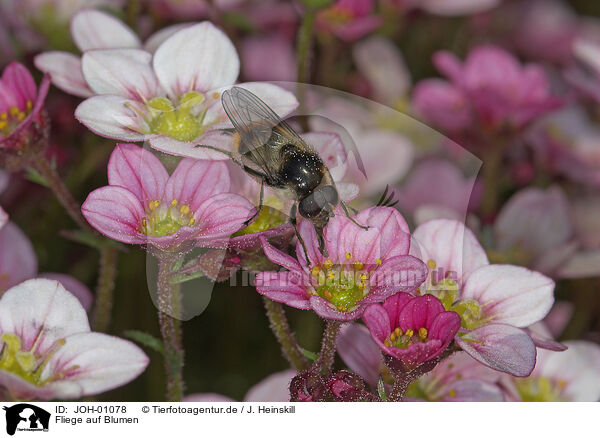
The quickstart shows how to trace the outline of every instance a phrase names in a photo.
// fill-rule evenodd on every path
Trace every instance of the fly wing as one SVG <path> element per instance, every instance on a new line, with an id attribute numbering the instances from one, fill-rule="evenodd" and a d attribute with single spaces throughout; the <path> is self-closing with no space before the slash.
<path id="1" fill-rule="evenodd" d="M 233 87 L 222 94 L 222 103 L 226 113 L 240 136 L 248 157 L 253 162 L 266 174 L 271 174 L 276 172 L 279 159 L 279 150 L 283 145 L 291 143 L 301 147 L 308 147 L 295 131 L 272 110 L 269 106 L 253 93 L 241 87 Z"/>

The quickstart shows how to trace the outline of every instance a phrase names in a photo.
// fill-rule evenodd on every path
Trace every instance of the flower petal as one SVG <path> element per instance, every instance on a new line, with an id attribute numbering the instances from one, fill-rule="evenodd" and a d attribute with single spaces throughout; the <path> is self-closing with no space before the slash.
<path id="1" fill-rule="evenodd" d="M 107 186 L 95 190 L 89 194 L 82 206 L 82 212 L 87 221 L 100 232 L 108 237 L 121 242 L 133 244 L 140 244 L 145 243 L 147 239 L 139 233 L 142 218 L 145 217 L 145 211 L 140 201 L 135 195 L 125 188 L 113 186 Z"/>
<path id="2" fill-rule="evenodd" d="M 427 293 L 426 295 L 415 297 L 411 300 L 403 307 L 398 316 L 398 325 L 404 332 L 408 329 L 430 328 L 438 315 L 444 312 L 444 307 L 437 298 Z"/>
<path id="3" fill-rule="evenodd" d="M 230 179 L 228 169 L 224 162 L 214 161 L 205 161 L 190 159 L 182 159 L 166 184 L 164 197 L 166 202 L 177 200 L 180 205 L 186 204 L 190 206 L 191 210 L 195 211 L 207 198 L 220 193 L 228 192 L 230 188 Z"/>
<path id="4" fill-rule="evenodd" d="M 107 95 L 90 97 L 78 105 L 75 112 L 75 117 L 90 130 L 98 135 L 119 140 L 134 141 L 143 141 L 152 137 L 141 132 L 147 132 L 145 123 L 138 113 L 132 108 L 138 108 L 140 104 L 121 96 Z"/>
<path id="5" fill-rule="evenodd" d="M 143 148 L 133 144 L 125 144 L 121 143 L 116 146 L 110 158 L 108 165 L 108 180 L 110 185 L 124 187 L 138 198 L 146 207 L 149 201 L 158 200 L 162 200 L 163 196 L 163 191 L 169 177 L 168 173 L 158 158 L 149 151 Z"/>
<path id="6" fill-rule="evenodd" d="M 410 254 L 422 259 L 426 262 L 433 260 L 438 268 L 443 268 L 445 272 L 454 272 L 459 285 L 471 272 L 480 267 L 489 264 L 485 251 L 478 242 L 473 233 L 460 222 L 446 219 L 437 219 L 425 223 L 416 228 L 413 234 L 414 239 Z"/>
<path id="7" fill-rule="evenodd" d="M 94 49 L 125 48 L 137 48 L 141 46 L 139 39 L 135 33 L 121 21 L 116 18 L 112 15 L 93 9 L 86 9 L 76 14 L 71 21 L 71 34 L 76 45 L 83 52 Z"/>
<path id="8" fill-rule="evenodd" d="M 377 228 L 381 236 L 381 250 L 380 257 L 383 259 L 408 254 L 410 245 L 410 231 L 408 225 L 402 215 L 396 209 L 389 207 L 371 207 L 360 212 L 354 219 L 358 222 L 367 226 Z"/>
<path id="9" fill-rule="evenodd" d="M 35 83 L 31 74 L 23 65 L 17 62 L 13 61 L 5 68 L 1 78 L 1 85 L 7 89 L 12 93 L 14 101 L 11 106 L 14 105 L 21 109 L 26 109 L 28 100 L 32 105 L 36 100 L 37 95 Z"/>
<path id="10" fill-rule="evenodd" d="M 88 312 L 91 310 L 94 297 L 92 293 L 87 286 L 77 279 L 69 275 L 58 273 L 40 273 L 37 278 L 44 278 L 59 281 L 65 289 L 76 297 L 79 301 L 84 309 Z"/>
<path id="11" fill-rule="evenodd" d="M 321 253 L 319 249 L 319 245 L 315 229 L 312 223 L 307 220 L 301 220 L 297 226 L 298 231 L 304 242 L 307 254 L 305 254 L 302 246 L 299 241 L 296 245 L 296 256 L 298 261 L 303 265 L 322 265 L 326 258 Z M 326 247 L 331 252 L 329 233 L 324 236 Z M 333 257 L 336 256 L 330 252 L 328 256 Z M 307 255 L 310 263 L 305 260 Z M 328 229 L 331 225 L 331 221 L 327 228 Z"/>
<path id="12" fill-rule="evenodd" d="M 305 310 L 310 309 L 309 296 L 307 292 L 300 286 L 301 279 L 296 272 L 260 272 L 256 277 L 255 282 L 257 292 L 274 301 L 282 303 L 292 307 Z"/>
<path id="13" fill-rule="evenodd" d="M 32 243 L 24 233 L 13 222 L 7 222 L 4 227 L 0 230 L 0 291 L 3 291 L 25 280 L 35 276 L 38 268 L 37 264 L 37 260 Z"/>
<path id="14" fill-rule="evenodd" d="M 367 307 L 363 314 L 362 319 L 369 330 L 371 336 L 377 343 L 380 347 L 383 346 L 383 342 L 390 334 L 395 327 L 395 321 L 390 319 L 390 310 L 386 310 L 383 305 L 374 304 Z M 399 300 L 403 301 L 407 299 L 402 297 L 395 299 L 392 297 L 394 305 Z M 401 302 L 401 306 L 397 308 L 403 308 L 405 304 Z M 397 294 L 401 296 L 405 294 Z M 391 314 L 394 315 L 393 311 Z"/>
<path id="15" fill-rule="evenodd" d="M 532 372 L 536 361 L 536 349 L 533 342 L 526 332 L 518 328 L 504 324 L 489 324 L 462 335 L 456 336 L 455 340 L 460 347 L 472 357 L 490 368 L 519 377 L 526 377 Z"/>
<path id="16" fill-rule="evenodd" d="M 336 309 L 333 306 L 330 302 L 318 296 L 310 296 L 310 306 L 320 318 L 331 319 L 339 321 L 353 321 L 361 317 L 365 308 L 366 307 L 360 305 L 354 310 L 350 312 L 343 312 Z"/>
<path id="17" fill-rule="evenodd" d="M 205 160 L 228 160 L 229 156 L 208 147 L 214 147 L 229 152 L 233 143 L 232 136 L 222 131 L 216 130 L 209 130 L 192 142 L 185 142 L 174 139 L 170 137 L 161 135 L 150 139 L 150 145 L 155 149 L 168 154 L 172 155 Z"/>
<path id="18" fill-rule="evenodd" d="M 225 33 L 207 21 L 183 29 L 177 32 L 160 45 L 154 56 L 154 69 L 161 84 L 171 97 L 178 97 L 189 91 L 197 91 L 204 92 L 233 84 L 238 77 L 240 65 L 238 56 L 234 46 Z"/>
<path id="19" fill-rule="evenodd" d="M 542 319 L 550 310 L 554 301 L 553 293 L 554 289 L 554 282 L 549 278 L 541 274 L 522 267 L 507 265 L 488 265 L 480 268 L 473 272 L 467 279 L 461 293 L 461 299 L 472 299 L 480 303 L 483 318 L 491 318 L 494 322 L 508 324 L 519 327 L 525 327 Z"/>
<path id="20" fill-rule="evenodd" d="M 380 350 L 371 337 L 367 328 L 358 324 L 353 323 L 342 326 L 340 332 L 336 341 L 337 351 L 344 362 L 350 369 L 358 374 L 372 387 L 376 387 L 377 385 L 380 373 L 383 368 L 383 362 Z"/>
<path id="21" fill-rule="evenodd" d="M 228 237 L 243 227 L 244 222 L 250 218 L 255 210 L 255 207 L 246 199 L 238 195 L 229 193 L 221 193 L 206 199 L 199 205 L 194 215 L 200 231 L 196 235 L 200 241 L 207 244 L 216 239 Z"/>
<path id="22" fill-rule="evenodd" d="M 600 347 L 595 343 L 584 341 L 566 341 L 568 350 L 561 352 L 538 350 L 538 360 L 532 376 L 537 377 L 545 377 L 553 381 L 565 383 L 561 396 L 570 401 L 598 401 L 600 397 L 600 379 L 598 373 L 600 366 Z"/>
<path id="23" fill-rule="evenodd" d="M 176 33 L 180 30 L 191 26 L 195 23 L 190 22 L 188 23 L 180 23 L 165 27 L 152 34 L 143 44 L 143 49 L 150 53 L 154 53 L 163 42 Z"/>
<path id="24" fill-rule="evenodd" d="M 95 94 L 89 87 L 83 75 L 81 67 L 81 58 L 68 52 L 51 51 L 37 55 L 34 60 L 35 66 L 41 71 L 50 75 L 53 84 L 60 89 L 70 94 L 81 97 L 88 97 Z"/>
<path id="25" fill-rule="evenodd" d="M 151 65 L 152 55 L 144 50 L 134 49 L 106 49 L 102 50 L 94 50 L 84 53 L 81 66 L 84 78 L 91 89 L 97 94 L 117 95 L 141 101 L 155 97 L 161 94 L 158 82 Z"/>
<path id="26" fill-rule="evenodd" d="M 286 402 L 290 400 L 289 386 L 293 377 L 297 374 L 295 370 L 286 370 L 281 372 L 273 373 L 249 389 L 244 399 L 245 402 Z"/>
<path id="27" fill-rule="evenodd" d="M 303 272 L 301 265 L 299 264 L 297 260 L 282 252 L 277 249 L 268 243 L 268 242 L 265 238 L 261 236 L 260 239 L 261 244 L 266 257 L 272 262 L 290 271 L 295 271 L 299 273 Z"/>
<path id="28" fill-rule="evenodd" d="M 58 340 L 77 333 L 89 332 L 89 325 L 86 313 L 77 298 L 68 292 L 58 281 L 45 279 L 32 279 L 24 282 L 6 291 L 0 300 L 0 334 L 12 333 L 19 336 L 22 342 L 22 350 L 26 351 L 31 349 L 36 344 L 35 354 L 42 355 Z"/>
<path id="29" fill-rule="evenodd" d="M 119 338 L 101 333 L 82 333 L 72 335 L 66 338 L 66 344 L 58 350 L 45 367 L 41 377 L 42 379 L 61 373 L 65 376 L 56 382 L 48 384 L 56 390 L 56 398 L 62 399 L 71 398 L 78 398 L 82 396 L 98 394 L 126 384 L 138 377 L 147 367 L 149 360 L 145 353 L 133 343 Z M 76 383 L 77 391 L 73 391 L 73 385 L 66 386 L 62 384 L 64 381 Z"/>

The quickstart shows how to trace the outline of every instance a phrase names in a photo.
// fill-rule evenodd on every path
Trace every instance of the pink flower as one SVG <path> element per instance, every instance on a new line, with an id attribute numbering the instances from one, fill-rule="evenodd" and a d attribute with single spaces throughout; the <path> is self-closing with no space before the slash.
<path id="1" fill-rule="evenodd" d="M 269 35 L 267 36 L 248 36 L 242 40 L 240 49 L 241 55 L 243 77 L 247 80 L 254 81 L 296 81 L 296 58 L 293 46 L 290 40 L 276 35 Z M 277 58 L 277 62 L 272 61 Z"/>
<path id="2" fill-rule="evenodd" d="M 410 370 L 441 355 L 446 349 L 456 334 L 461 324 L 461 319 L 457 313 L 450 311 L 445 311 L 443 306 L 437 298 L 431 295 L 427 295 L 415 297 L 406 293 L 398 293 L 385 301 L 382 305 L 374 304 L 368 307 L 363 314 L 363 320 L 368 328 L 373 339 L 386 355 L 399 361 L 403 369 Z"/>
<path id="3" fill-rule="evenodd" d="M 421 377 L 410 385 L 407 391 L 406 400 L 441 401 L 503 401 L 503 393 L 497 384 L 501 375 L 473 359 L 464 352 L 458 352 L 443 360 L 429 373 Z M 372 388 L 376 388 L 380 377 L 386 384 L 391 384 L 393 380 L 388 369 L 384 364 L 380 349 L 371 336 L 367 328 L 358 324 L 348 324 L 343 326 L 337 339 L 337 352 L 349 368 L 364 378 Z"/>
<path id="4" fill-rule="evenodd" d="M 437 79 L 430 79 L 420 82 L 415 89 L 413 97 L 413 105 L 426 119 L 452 133 L 460 133 L 476 123 L 477 129 L 492 130 L 496 131 L 503 128 L 519 129 L 525 126 L 543 114 L 560 106 L 560 101 L 550 95 L 550 87 L 544 71 L 537 65 L 527 65 L 522 67 L 512 55 L 502 49 L 492 46 L 479 46 L 470 52 L 465 62 L 461 63 L 452 53 L 443 51 L 436 53 L 433 60 L 438 70 L 448 78 L 449 82 Z"/>
<path id="5" fill-rule="evenodd" d="M 34 249 L 32 244 L 26 235 L 13 223 L 9 221 L 0 231 L 0 295 L 9 289 L 26 280 L 34 278 L 46 278 L 57 280 L 77 298 L 86 311 L 90 311 L 93 300 L 93 296 L 89 289 L 82 283 L 73 277 L 68 275 L 56 273 L 38 273 L 38 264 Z"/>
<path id="6" fill-rule="evenodd" d="M 501 210 L 494 224 L 494 232 L 496 239 L 496 248 L 500 253 L 495 255 L 497 260 L 511 262 L 526 266 L 549 275 L 555 275 L 557 271 L 577 249 L 577 244 L 573 237 L 574 231 L 571 209 L 565 195 L 559 187 L 555 186 L 545 190 L 534 188 L 527 188 L 512 196 Z"/>
<path id="7" fill-rule="evenodd" d="M 45 76 L 38 90 L 32 76 L 24 66 L 17 62 L 12 62 L 5 69 L 0 80 L 0 149 L 5 148 L 13 149 L 25 147 L 30 144 L 37 142 L 46 135 L 45 131 L 47 123 L 42 112 L 44 103 L 49 87 L 49 78 Z"/>
<path id="8" fill-rule="evenodd" d="M 338 0 L 333 5 L 326 9 L 319 12 L 317 19 L 317 26 L 323 31 L 330 32 L 339 38 L 347 42 L 356 40 L 370 33 L 379 27 L 382 23 L 382 18 L 374 14 L 375 0 Z"/>
<path id="9" fill-rule="evenodd" d="M 4 191 L 8 184 L 9 178 L 9 174 L 0 169 L 0 195 L 1 195 L 3 191 Z M 8 214 L 3 210 L 1 206 L 0 207 L 0 231 L 8 221 Z"/>
<path id="10" fill-rule="evenodd" d="M 433 294 L 441 300 L 445 309 L 457 312 L 461 318 L 461 327 L 455 339 L 456 343 L 473 358 L 494 369 L 518 376 L 527 376 L 533 370 L 536 355 L 534 342 L 526 331 L 521 329 L 541 320 L 549 312 L 554 300 L 553 295 L 554 283 L 551 279 L 537 272 L 521 267 L 509 265 L 490 265 L 485 252 L 471 231 L 458 221 L 441 219 L 430 221 L 417 227 L 413 236 L 416 242 L 411 248 L 411 253 L 426 261 L 431 271 L 427 283 L 422 286 L 421 291 Z"/>
<path id="11" fill-rule="evenodd" d="M 324 241 L 328 256 L 321 255 L 314 227 L 307 220 L 299 223 L 299 231 L 306 245 L 309 261 L 305 259 L 302 247 L 298 242 L 296 249 L 297 260 L 276 249 L 262 239 L 265 255 L 274 263 L 288 269 L 284 272 L 260 272 L 256 279 L 257 291 L 271 299 L 301 309 L 311 309 L 324 318 L 348 321 L 359 318 L 368 304 L 379 302 L 400 291 L 413 291 L 424 279 L 426 269 L 421 261 L 408 255 L 410 244 L 408 225 L 396 210 L 385 207 L 374 207 L 361 212 L 353 219 L 370 228 L 365 231 L 353 223 L 339 211 L 324 229 Z"/>
<path id="12" fill-rule="evenodd" d="M 356 146 L 356 153 L 362 162 L 366 176 L 358 166 L 354 163 L 355 157 L 350 158 L 347 173 L 347 179 L 358 185 L 361 198 L 371 196 L 380 196 L 386 186 L 400 180 L 410 169 L 416 153 L 415 146 L 409 137 L 398 132 L 383 129 L 378 126 L 377 111 L 381 109 L 381 105 L 365 107 L 353 99 L 334 97 L 319 103 L 309 122 L 311 129 L 315 131 L 336 132 L 345 143 L 349 136 Z M 387 157 L 383 161 L 380 157 Z"/>
<path id="13" fill-rule="evenodd" d="M 411 76 L 401 53 L 392 41 L 378 36 L 373 36 L 355 44 L 353 50 L 353 58 L 358 70 L 368 82 L 373 96 L 380 102 L 393 107 L 401 104 L 406 97 L 411 86 Z"/>
<path id="14" fill-rule="evenodd" d="M 141 349 L 132 343 L 106 334 L 91 332 L 86 314 L 78 300 L 56 281 L 44 279 L 27 280 L 9 290 L 0 299 L 0 341 L 3 345 L 0 357 L 0 388 L 6 398 L 23 400 L 36 399 L 46 400 L 57 399 L 72 399 L 104 392 L 126 384 L 141 374 L 148 364 L 148 359 Z"/>
<path id="15" fill-rule="evenodd" d="M 86 51 L 82 57 L 81 68 L 85 82 L 95 95 L 78 105 L 75 114 L 77 119 L 98 135 L 126 141 L 149 141 L 153 148 L 174 155 L 203 159 L 227 159 L 228 155 L 198 145 L 211 146 L 227 150 L 233 145 L 233 137 L 222 130 L 233 127 L 226 115 L 220 101 L 221 93 L 235 83 L 239 74 L 240 64 L 234 45 L 223 32 L 207 21 L 181 28 L 163 40 L 154 53 L 135 48 L 101 49 Z M 296 108 L 297 102 L 293 94 L 269 83 L 244 83 L 239 86 L 249 89 L 263 99 L 280 117 L 284 117 Z"/>
<path id="16" fill-rule="evenodd" d="M 467 15 L 481 13 L 489 10 L 497 6 L 501 0 L 422 0 L 415 3 L 429 13 L 438 15 L 447 16 Z"/>
<path id="17" fill-rule="evenodd" d="M 296 374 L 296 370 L 286 370 L 271 374 L 249 389 L 244 398 L 243 402 L 286 402 L 290 400 L 289 391 L 289 386 L 292 379 Z M 195 393 L 184 397 L 182 401 L 187 402 L 232 402 L 236 400 L 220 394 L 208 393 Z"/>
<path id="18" fill-rule="evenodd" d="M 396 198 L 399 202 L 398 206 L 404 212 L 411 213 L 418 224 L 434 218 L 465 219 L 468 210 L 476 209 L 481 199 L 481 187 L 475 183 L 475 177 L 465 177 L 461 170 L 450 162 L 446 160 L 429 159 L 418 163 L 413 169 L 410 175 L 399 189 L 395 190 Z"/>
<path id="19" fill-rule="evenodd" d="M 82 212 L 91 225 L 106 236 L 121 242 L 133 244 L 150 244 L 164 249 L 173 248 L 186 241 L 193 241 L 199 245 L 224 245 L 230 235 L 241 228 L 244 221 L 252 215 L 253 206 L 241 196 L 229 193 L 230 183 L 229 176 L 225 163 L 182 159 L 171 176 L 157 158 L 149 151 L 132 144 L 118 144 L 111 156 L 108 167 L 109 185 L 93 191 L 82 205 Z"/>
<path id="20" fill-rule="evenodd" d="M 463 352 L 457 352 L 441 362 L 429 373 L 423 376 L 409 386 L 406 395 L 408 399 L 449 402 L 497 402 L 504 401 L 504 394 L 499 384 L 503 374 L 484 366 Z"/>
<path id="21" fill-rule="evenodd" d="M 544 167 L 545 172 L 566 176 L 569 180 L 593 187 L 600 187 L 600 151 L 597 144 L 600 139 L 600 129 L 590 118 L 583 107 L 578 105 L 569 107 L 553 113 L 544 118 L 541 122 L 534 127 L 527 137 L 530 143 L 534 146 L 538 159 Z"/>
<path id="22" fill-rule="evenodd" d="M 561 352 L 538 350 L 537 364 L 530 376 L 524 379 L 514 378 L 506 381 L 509 395 L 512 400 L 525 401 L 585 401 L 594 402 L 600 400 L 600 377 L 598 373 L 600 366 L 600 347 L 595 343 L 584 341 L 568 341 L 564 343 L 569 349 Z"/>

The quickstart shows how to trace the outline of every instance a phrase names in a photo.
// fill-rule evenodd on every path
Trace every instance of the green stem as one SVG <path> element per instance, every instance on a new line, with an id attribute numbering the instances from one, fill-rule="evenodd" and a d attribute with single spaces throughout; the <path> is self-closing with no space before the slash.
<path id="1" fill-rule="evenodd" d="M 298 110 L 298 114 L 302 116 L 305 112 L 306 83 L 310 82 L 311 62 L 311 50 L 313 42 L 313 33 L 316 17 L 316 11 L 307 10 L 304 14 L 298 33 L 297 42 L 297 64 L 298 62 L 297 77 L 298 86 L 297 91 L 297 96 L 299 104 Z M 301 118 L 301 122 L 303 130 L 308 130 L 307 122 L 307 118 Z"/>
<path id="2" fill-rule="evenodd" d="M 47 183 L 50 188 L 53 192 L 60 203 L 65 209 L 71 218 L 83 229 L 98 237 L 98 234 L 83 217 L 79 203 L 75 200 L 58 173 L 51 165 L 43 154 L 38 154 L 31 162 L 32 166 L 37 170 Z"/>
<path id="3" fill-rule="evenodd" d="M 317 371 L 323 373 L 327 373 L 330 371 L 334 361 L 336 349 L 336 342 L 342 323 L 334 320 L 327 320 L 326 326 L 323 335 L 319 357 L 312 366 Z"/>
<path id="4" fill-rule="evenodd" d="M 270 323 L 270 327 L 281 347 L 283 355 L 294 368 L 299 371 L 305 370 L 308 366 L 308 361 L 301 351 L 289 326 L 285 313 L 281 304 L 264 297 L 264 304 L 266 309 L 266 313 Z"/>
<path id="5" fill-rule="evenodd" d="M 115 283 L 117 274 L 118 256 L 118 251 L 116 247 L 106 245 L 100 251 L 99 271 L 93 317 L 93 326 L 96 331 L 105 332 L 109 331 L 112 313 Z"/>
<path id="6" fill-rule="evenodd" d="M 167 384 L 166 399 L 171 402 L 180 401 L 183 395 L 184 387 L 183 376 L 184 354 L 182 339 L 181 322 L 177 315 L 180 315 L 181 307 L 180 285 L 171 283 L 172 268 L 177 256 L 166 253 L 160 253 L 158 259 L 159 263 L 157 287 L 158 291 L 158 316 L 161 334 L 165 351 L 165 368 Z"/>
<path id="7" fill-rule="evenodd" d="M 498 206 L 500 178 L 500 173 L 502 162 L 503 148 L 498 145 L 491 143 L 487 152 L 484 158 L 483 166 L 484 188 L 484 196 L 482 202 L 482 213 L 484 220 L 489 218 L 496 213 Z"/>
<path id="8" fill-rule="evenodd" d="M 316 12 L 308 10 L 304 15 L 298 32 L 297 49 L 297 57 L 298 67 L 297 74 L 298 82 L 304 83 L 309 81 L 310 77 L 311 59 L 311 49 L 313 41 L 313 33 L 316 17 Z"/>

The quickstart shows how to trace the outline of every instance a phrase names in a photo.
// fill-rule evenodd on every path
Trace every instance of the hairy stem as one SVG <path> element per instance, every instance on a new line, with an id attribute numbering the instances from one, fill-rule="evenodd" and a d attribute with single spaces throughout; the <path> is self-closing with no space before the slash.
<path id="1" fill-rule="evenodd" d="M 167 384 L 166 397 L 167 401 L 180 401 L 183 395 L 184 387 L 183 376 L 184 354 L 182 339 L 181 322 L 177 316 L 181 314 L 181 306 L 180 285 L 171 283 L 172 268 L 177 256 L 165 253 L 161 253 L 158 258 L 159 264 L 157 285 L 158 295 L 158 316 L 161 334 L 165 352 L 165 368 Z"/>
<path id="2" fill-rule="evenodd" d="M 103 332 L 107 332 L 109 328 L 112 314 L 113 303 L 115 283 L 117 274 L 118 256 L 118 251 L 116 247 L 106 245 L 100 251 L 100 257 L 98 278 L 93 317 L 93 326 L 96 331 Z"/>
<path id="3" fill-rule="evenodd" d="M 31 164 L 40 174 L 48 184 L 51 189 L 60 203 L 65 209 L 71 218 L 77 223 L 79 227 L 97 236 L 97 232 L 92 228 L 82 215 L 80 205 L 74 198 L 56 170 L 52 166 L 43 154 L 40 154 L 32 160 Z"/>
<path id="4" fill-rule="evenodd" d="M 266 313 L 270 323 L 270 327 L 281 347 L 283 355 L 294 368 L 299 371 L 305 370 L 308 366 L 308 362 L 297 343 L 293 334 L 290 329 L 284 310 L 281 304 L 264 297 L 264 304 L 266 309 Z"/>
<path id="5" fill-rule="evenodd" d="M 334 320 L 327 320 L 326 326 L 323 335 L 319 357 L 312 366 L 318 372 L 326 373 L 330 371 L 333 364 L 336 350 L 336 342 L 342 323 Z"/>

